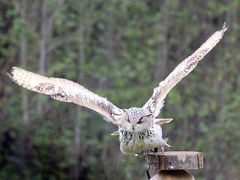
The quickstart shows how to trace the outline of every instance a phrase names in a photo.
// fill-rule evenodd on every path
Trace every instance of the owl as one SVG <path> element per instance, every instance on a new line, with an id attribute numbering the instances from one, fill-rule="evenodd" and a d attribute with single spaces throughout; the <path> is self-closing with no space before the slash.
<path id="1" fill-rule="evenodd" d="M 164 100 L 169 92 L 175 85 L 192 71 L 197 65 L 200 60 L 221 40 L 224 33 L 227 29 L 224 24 L 223 28 L 213 34 L 191 55 L 184 60 L 168 75 L 166 79 L 159 83 L 159 84 L 153 91 L 153 93 L 149 100 L 141 107 L 134 107 L 127 109 L 123 109 L 118 107 L 106 99 L 92 92 L 81 85 L 72 81 L 66 79 L 43 76 L 17 67 L 13 67 L 11 73 L 8 74 L 11 80 L 20 86 L 29 90 L 48 95 L 54 99 L 65 102 L 72 103 L 86 107 L 95 111 L 104 116 L 104 119 L 118 126 L 118 131 L 113 133 L 112 135 L 119 135 L 120 147 L 121 152 L 125 154 L 137 154 L 142 152 L 146 152 L 158 147 L 162 148 L 171 146 L 167 142 L 167 138 L 163 140 L 161 124 L 170 123 L 172 119 L 162 119 L 158 118 L 160 111 L 164 104 Z"/>

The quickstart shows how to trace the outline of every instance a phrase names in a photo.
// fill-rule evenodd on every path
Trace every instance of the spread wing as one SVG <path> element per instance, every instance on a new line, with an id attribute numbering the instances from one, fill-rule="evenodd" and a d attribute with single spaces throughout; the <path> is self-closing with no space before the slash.
<path id="1" fill-rule="evenodd" d="M 192 71 L 197 65 L 200 60 L 202 60 L 205 55 L 215 47 L 217 43 L 221 40 L 224 33 L 227 29 L 224 24 L 222 29 L 218 31 L 217 31 L 208 38 L 195 52 L 180 63 L 168 76 L 164 81 L 160 82 L 158 87 L 155 88 L 152 96 L 151 97 L 143 107 L 145 108 L 149 108 L 151 112 L 152 112 L 154 117 L 158 116 L 163 105 L 165 97 L 174 86 Z"/>
<path id="2" fill-rule="evenodd" d="M 61 101 L 74 103 L 91 109 L 99 113 L 104 116 L 108 120 L 116 124 L 116 117 L 122 113 L 122 110 L 117 107 L 110 102 L 105 98 L 101 97 L 85 88 L 79 84 L 72 81 L 66 79 L 56 78 L 50 77 L 50 78 L 31 72 L 25 70 L 17 67 L 13 67 L 11 73 L 12 74 L 8 74 L 11 79 L 18 85 L 30 90 L 48 95 L 57 100 Z"/>

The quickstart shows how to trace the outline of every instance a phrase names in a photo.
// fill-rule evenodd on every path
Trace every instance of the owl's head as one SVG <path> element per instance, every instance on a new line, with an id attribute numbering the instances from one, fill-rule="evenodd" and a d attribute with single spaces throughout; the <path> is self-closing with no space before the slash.
<path id="1" fill-rule="evenodd" d="M 133 107 L 135 108 L 125 109 L 124 112 L 121 117 L 121 123 L 120 127 L 125 130 L 135 132 L 140 132 L 148 129 L 152 127 L 153 125 L 153 117 L 151 113 L 146 109 L 141 108 L 137 108 Z"/>

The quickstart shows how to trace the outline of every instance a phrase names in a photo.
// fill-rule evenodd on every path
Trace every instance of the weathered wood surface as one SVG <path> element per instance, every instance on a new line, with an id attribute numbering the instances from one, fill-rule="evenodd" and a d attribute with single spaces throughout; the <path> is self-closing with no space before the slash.
<path id="1" fill-rule="evenodd" d="M 203 154 L 199 152 L 187 151 L 171 151 L 162 153 L 161 152 L 155 153 L 150 153 L 146 155 L 147 163 L 149 167 L 149 169 L 162 170 L 174 170 L 193 169 L 198 169 L 203 168 Z"/>
<path id="2" fill-rule="evenodd" d="M 161 171 L 150 179 L 151 180 L 195 180 L 194 176 L 193 176 L 184 170 L 163 170 Z"/>

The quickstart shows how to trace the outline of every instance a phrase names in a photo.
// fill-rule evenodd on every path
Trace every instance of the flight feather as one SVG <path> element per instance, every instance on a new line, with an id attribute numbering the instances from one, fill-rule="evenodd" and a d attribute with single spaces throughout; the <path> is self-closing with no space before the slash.
<path id="1" fill-rule="evenodd" d="M 17 67 L 13 67 L 11 73 L 8 74 L 11 79 L 18 85 L 30 90 L 48 95 L 57 100 L 61 101 L 74 103 L 79 105 L 84 106 L 97 112 L 104 116 L 106 119 L 110 120 L 115 124 L 115 116 L 116 116 L 122 113 L 122 110 L 117 107 L 110 102 L 105 98 L 101 97 L 85 88 L 79 84 L 69 80 L 60 78 L 46 77 Z"/>

